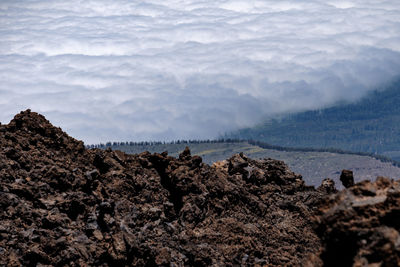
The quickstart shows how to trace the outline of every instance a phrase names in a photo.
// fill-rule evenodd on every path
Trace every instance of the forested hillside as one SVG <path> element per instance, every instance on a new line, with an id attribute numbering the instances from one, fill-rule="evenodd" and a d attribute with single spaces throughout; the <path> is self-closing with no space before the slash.
<path id="1" fill-rule="evenodd" d="M 320 110 L 310 111 L 287 116 L 280 120 L 270 120 L 253 128 L 242 129 L 237 132 L 226 135 L 232 138 L 259 140 L 270 144 L 283 146 L 298 147 L 329 148 L 329 147 L 360 152 L 365 152 L 381 154 L 400 160 L 400 81 L 398 81 L 385 90 L 373 92 L 356 103 L 337 106 Z"/>

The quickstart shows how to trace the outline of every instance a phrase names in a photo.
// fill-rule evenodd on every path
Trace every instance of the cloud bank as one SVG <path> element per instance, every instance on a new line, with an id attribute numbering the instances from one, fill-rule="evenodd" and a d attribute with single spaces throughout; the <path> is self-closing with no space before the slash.
<path id="1" fill-rule="evenodd" d="M 116 1 L 2 0 L 0 4 L 0 114 L 0 122 L 7 123 L 18 111 L 29 108 L 42 113 L 55 124 L 87 143 L 96 143 L 111 140 L 162 140 L 200 138 L 212 138 L 227 131 L 252 125 L 271 115 L 327 106 L 344 99 L 355 100 L 370 91 L 400 76 L 400 1 L 396 0 L 286 0 L 280 1 L 216 0 Z"/>

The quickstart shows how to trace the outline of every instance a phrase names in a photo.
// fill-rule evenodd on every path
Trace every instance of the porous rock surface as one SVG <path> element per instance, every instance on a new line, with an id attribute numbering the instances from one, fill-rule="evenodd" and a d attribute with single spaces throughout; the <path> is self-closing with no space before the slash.
<path id="1" fill-rule="evenodd" d="M 398 182 L 381 178 L 376 183 L 364 182 L 337 193 L 331 180 L 325 180 L 318 189 L 306 186 L 300 176 L 290 171 L 283 162 L 270 159 L 252 160 L 241 154 L 210 166 L 203 163 L 199 156 L 191 156 L 188 148 L 176 159 L 164 153 L 128 155 L 118 151 L 85 149 L 84 144 L 70 137 L 59 128 L 53 126 L 42 116 L 28 110 L 19 114 L 7 125 L 0 125 L 0 265 L 11 266 L 188 266 L 320 266 L 334 264 L 336 252 L 344 255 L 341 266 L 364 266 L 369 263 L 379 263 L 383 266 L 397 266 L 399 262 L 399 221 L 400 191 Z M 340 248 L 344 244 L 351 245 L 351 252 Z"/>
<path id="2" fill-rule="evenodd" d="M 320 256 L 326 266 L 400 266 L 400 181 L 393 181 L 383 177 L 378 177 L 375 182 L 365 181 L 356 184 L 348 189 L 324 198 L 316 215 L 316 231 L 321 238 L 324 245 L 324 250 Z"/>

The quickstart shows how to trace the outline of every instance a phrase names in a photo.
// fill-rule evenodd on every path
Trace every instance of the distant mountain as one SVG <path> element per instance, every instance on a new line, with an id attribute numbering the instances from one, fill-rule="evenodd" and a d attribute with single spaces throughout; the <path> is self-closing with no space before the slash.
<path id="1" fill-rule="evenodd" d="M 358 152 L 365 152 L 381 154 L 385 155 L 400 161 L 400 81 L 397 81 L 384 91 L 374 91 L 364 98 L 357 102 L 352 104 L 344 104 L 333 107 L 320 110 L 309 111 L 287 116 L 279 120 L 270 120 L 253 128 L 242 129 L 236 132 L 226 135 L 231 138 L 248 139 L 261 141 L 275 145 L 294 147 L 331 148 L 336 148 Z"/>

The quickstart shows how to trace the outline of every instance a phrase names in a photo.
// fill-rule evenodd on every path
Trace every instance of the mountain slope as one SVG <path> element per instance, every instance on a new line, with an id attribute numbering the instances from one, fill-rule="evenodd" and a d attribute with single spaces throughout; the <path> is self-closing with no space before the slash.
<path id="1" fill-rule="evenodd" d="M 376 91 L 370 94 L 356 103 L 337 106 L 320 110 L 310 111 L 287 116 L 280 120 L 271 120 L 255 127 L 243 129 L 229 135 L 229 137 L 244 139 L 251 139 L 266 142 L 275 145 L 297 147 L 302 147 L 325 148 L 331 147 L 360 152 L 365 152 L 383 154 L 398 160 L 400 155 L 400 80 L 383 91 Z"/>

